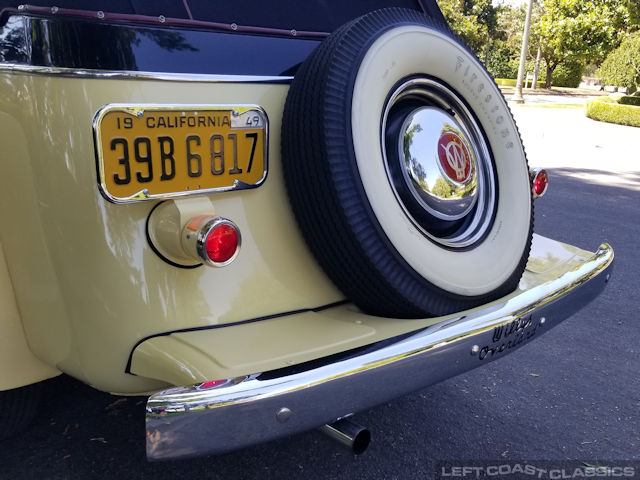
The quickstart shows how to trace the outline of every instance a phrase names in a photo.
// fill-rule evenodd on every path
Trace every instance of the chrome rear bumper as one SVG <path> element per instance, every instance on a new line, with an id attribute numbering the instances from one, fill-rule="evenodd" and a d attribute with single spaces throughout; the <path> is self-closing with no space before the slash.
<path id="1" fill-rule="evenodd" d="M 442 322 L 399 339 L 361 350 L 341 359 L 315 362 L 308 368 L 289 369 L 188 387 L 177 387 L 152 395 L 148 400 L 146 417 L 147 439 L 147 455 L 150 460 L 171 459 L 211 453 L 220 453 L 315 428 L 349 413 L 363 410 L 469 370 L 502 356 L 545 332 L 577 311 L 598 295 L 608 281 L 613 262 L 613 249 L 604 243 L 590 258 L 549 271 L 548 280 L 531 287 L 522 286 L 518 294 Z"/>

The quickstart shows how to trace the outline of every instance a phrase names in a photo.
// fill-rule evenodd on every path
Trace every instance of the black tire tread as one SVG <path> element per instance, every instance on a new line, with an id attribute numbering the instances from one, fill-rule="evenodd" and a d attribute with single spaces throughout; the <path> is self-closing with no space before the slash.
<path id="1" fill-rule="evenodd" d="M 351 130 L 350 117 L 344 113 L 350 111 L 354 73 L 369 45 L 385 31 L 400 24 L 419 24 L 438 30 L 453 37 L 448 26 L 411 10 L 385 9 L 363 16 L 341 27 L 323 42 L 304 63 L 292 82 L 283 115 L 282 136 L 282 153 L 284 177 L 293 210 L 307 244 L 327 274 L 345 295 L 367 313 L 389 317 L 412 318 L 446 314 L 474 307 L 505 295 L 515 289 L 525 267 L 530 247 L 530 240 L 517 269 L 503 286 L 490 294 L 473 297 L 465 297 L 447 292 L 428 282 L 410 267 L 391 245 L 372 211 L 359 178 L 352 145 L 344 133 Z"/>

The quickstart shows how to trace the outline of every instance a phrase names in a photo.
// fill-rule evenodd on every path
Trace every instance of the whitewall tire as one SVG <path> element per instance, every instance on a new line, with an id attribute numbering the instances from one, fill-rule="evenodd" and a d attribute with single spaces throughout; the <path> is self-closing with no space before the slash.
<path id="1" fill-rule="evenodd" d="M 309 246 L 329 276 L 353 302 L 370 314 L 407 318 L 444 314 L 469 308 L 500 297 L 515 289 L 526 265 L 532 237 L 532 201 L 528 168 L 518 131 L 503 97 L 488 73 L 468 48 L 452 35 L 447 26 L 409 10 L 386 9 L 363 16 L 337 30 L 306 60 L 292 82 L 283 117 L 282 149 L 285 177 L 293 209 Z"/>

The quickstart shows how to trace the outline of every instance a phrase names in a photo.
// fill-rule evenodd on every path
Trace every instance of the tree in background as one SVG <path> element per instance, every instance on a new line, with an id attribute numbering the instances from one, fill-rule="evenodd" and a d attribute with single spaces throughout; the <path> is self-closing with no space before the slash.
<path id="1" fill-rule="evenodd" d="M 491 36 L 495 33 L 496 27 L 496 9 L 492 4 L 492 0 L 438 0 L 438 4 L 453 31 L 474 51 L 479 58 L 485 57 L 487 48 L 491 41 Z"/>
<path id="2" fill-rule="evenodd" d="M 517 71 L 522 32 L 524 23 L 525 12 L 522 7 L 514 8 L 509 5 L 494 4 L 489 0 L 437 0 L 444 15 L 452 29 L 474 52 L 483 62 L 493 76 L 499 78 L 515 78 L 513 73 L 514 65 Z"/>
<path id="3" fill-rule="evenodd" d="M 500 6 L 497 10 L 497 23 L 498 39 L 494 42 L 487 66 L 490 72 L 498 78 L 516 78 L 519 66 L 522 38 L 526 14 L 526 3 L 514 8 L 507 5 Z M 532 30 L 528 48 L 528 59 L 535 58 L 538 42 Z M 538 2 L 534 0 L 532 12 L 531 24 L 535 26 L 541 15 L 541 9 Z M 527 62 L 526 72 L 533 72 L 533 59 Z"/>
<path id="4" fill-rule="evenodd" d="M 640 29 L 640 1 L 636 0 L 627 0 L 626 7 L 629 13 L 629 30 L 634 31 Z"/>
<path id="5" fill-rule="evenodd" d="M 579 83 L 584 65 L 591 63 L 599 65 L 610 51 L 616 48 L 629 32 L 640 27 L 640 0 L 534 0 L 532 19 L 532 29 L 528 55 L 527 71 L 533 71 L 534 60 L 539 45 L 546 65 L 539 77 L 545 81 L 548 89 L 553 79 L 553 85 L 575 86 Z M 454 32 L 464 40 L 484 63 L 490 72 L 497 78 L 515 78 L 517 74 L 525 15 L 525 6 L 513 7 L 506 4 L 494 6 L 490 0 L 438 0 L 438 4 Z"/>
<path id="6" fill-rule="evenodd" d="M 566 64 L 573 65 L 591 62 L 600 63 L 609 52 L 618 46 L 626 34 L 630 21 L 630 15 L 628 7 L 628 0 L 542 0 L 543 13 L 535 29 L 535 35 L 539 40 L 546 66 L 546 88 L 550 87 L 553 73 L 559 65 Z"/>
<path id="7" fill-rule="evenodd" d="M 599 72 L 599 76 L 605 84 L 626 87 L 632 92 L 636 90 L 640 87 L 640 31 L 637 31 L 624 40 L 618 48 L 609 54 L 603 63 Z"/>

